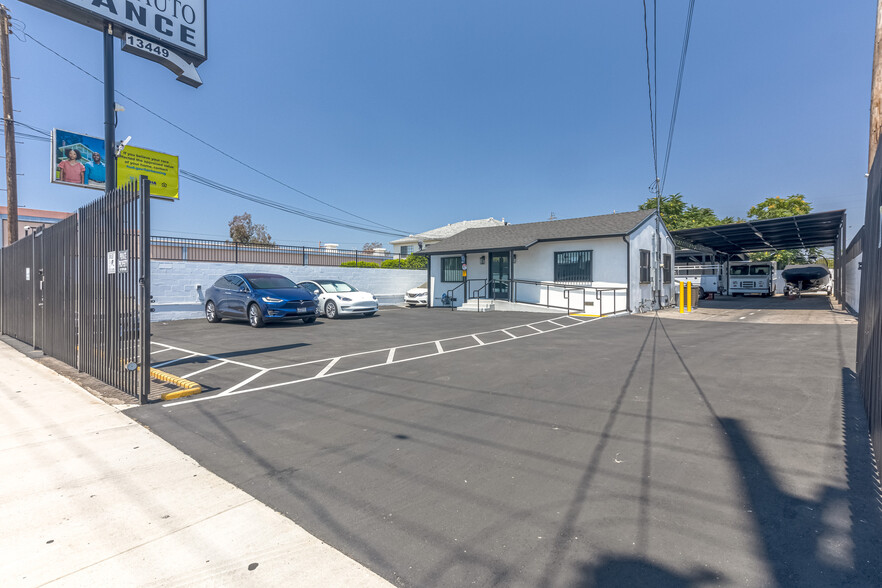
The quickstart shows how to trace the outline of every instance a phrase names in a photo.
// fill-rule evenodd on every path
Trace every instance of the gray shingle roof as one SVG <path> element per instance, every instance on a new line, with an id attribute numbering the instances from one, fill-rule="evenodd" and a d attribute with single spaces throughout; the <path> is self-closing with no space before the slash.
<path id="1" fill-rule="evenodd" d="M 458 253 L 478 251 L 509 250 L 524 249 L 539 241 L 564 240 L 626 235 L 638 227 L 641 223 L 654 214 L 655 210 L 639 210 L 635 211 L 586 217 L 491 227 L 468 229 L 427 247 L 419 254 L 430 255 L 442 253 Z"/>
<path id="2" fill-rule="evenodd" d="M 505 225 L 504 221 L 498 220 L 491 217 L 486 219 L 468 220 L 462 221 L 433 229 L 403 238 L 390 241 L 392 245 L 414 242 L 421 240 L 431 240 L 438 241 L 449 237 L 469 228 L 500 226 Z"/>

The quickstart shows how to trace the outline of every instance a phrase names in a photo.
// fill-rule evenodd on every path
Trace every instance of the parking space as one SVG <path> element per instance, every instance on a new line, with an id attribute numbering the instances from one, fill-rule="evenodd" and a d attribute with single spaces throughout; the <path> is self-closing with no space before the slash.
<path id="1" fill-rule="evenodd" d="M 226 321 L 218 325 L 196 320 L 154 325 L 152 347 L 153 367 L 199 383 L 204 391 L 202 395 L 172 403 L 205 402 L 213 397 L 247 393 L 362 370 L 499 343 L 578 325 L 591 320 L 587 317 L 551 316 L 539 313 L 494 314 L 490 313 L 459 313 L 441 310 L 389 308 L 372 317 L 354 317 L 335 320 L 321 319 L 310 326 L 299 322 L 278 323 L 254 330 L 244 322 Z"/>
<path id="2" fill-rule="evenodd" d="M 804 293 L 796 298 L 790 298 L 781 294 L 766 298 L 758 296 L 718 296 L 713 299 L 699 301 L 698 306 L 693 312 L 680 314 L 678 308 L 665 309 L 659 313 L 662 317 L 674 319 L 773 324 L 857 324 L 857 317 L 833 303 L 833 299 L 824 293 Z"/>
<path id="3" fill-rule="evenodd" d="M 882 544 L 872 462 L 853 374 L 855 326 L 836 323 L 779 324 L 622 317 L 595 320 L 514 313 L 473 313 L 394 309 L 373 317 L 253 330 L 245 325 L 184 322 L 156 326 L 154 362 L 181 360 L 162 369 L 201 372 L 195 379 L 214 388 L 199 401 L 159 403 L 132 409 L 129 414 L 212 470 L 398 586 L 499 585 L 544 586 L 601 585 L 874 585 L 882 572 L 876 553 Z"/>

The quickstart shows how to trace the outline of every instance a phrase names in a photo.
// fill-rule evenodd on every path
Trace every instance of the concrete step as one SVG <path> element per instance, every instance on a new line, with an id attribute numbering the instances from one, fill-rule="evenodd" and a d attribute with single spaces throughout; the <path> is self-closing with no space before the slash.
<path id="1" fill-rule="evenodd" d="M 456 308 L 458 311 L 475 312 L 486 312 L 495 310 L 495 304 L 486 300 L 481 300 L 480 303 L 475 300 L 471 300 Z"/>

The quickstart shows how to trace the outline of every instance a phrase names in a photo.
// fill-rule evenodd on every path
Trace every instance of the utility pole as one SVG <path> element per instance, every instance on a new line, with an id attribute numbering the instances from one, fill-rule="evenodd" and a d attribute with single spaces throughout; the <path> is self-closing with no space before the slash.
<path id="1" fill-rule="evenodd" d="M 5 5 L 0 5 L 0 20 L 2 20 L 0 34 L 0 61 L 2 61 L 2 83 L 4 126 L 6 153 L 7 200 L 8 216 L 8 242 L 0 245 L 12 244 L 18 240 L 17 172 L 15 154 L 15 143 L 11 81 L 9 47 L 9 16 Z"/>
<path id="2" fill-rule="evenodd" d="M 882 128 L 882 0 L 878 0 L 873 63 L 871 94 L 871 109 L 870 132 L 868 173 L 872 167 Z"/>

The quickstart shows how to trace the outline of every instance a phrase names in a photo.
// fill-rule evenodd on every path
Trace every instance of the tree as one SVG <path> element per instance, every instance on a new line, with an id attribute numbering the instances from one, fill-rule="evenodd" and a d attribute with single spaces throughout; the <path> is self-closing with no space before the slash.
<path id="1" fill-rule="evenodd" d="M 678 193 L 668 196 L 661 196 L 659 206 L 661 216 L 669 230 L 674 230 L 710 226 L 726 223 L 718 218 L 712 209 L 688 204 L 684 201 L 682 194 Z M 639 206 L 639 210 L 656 210 L 656 200 L 653 196 Z"/>
<path id="2" fill-rule="evenodd" d="M 230 236 L 233 242 L 242 243 L 255 244 L 274 245 L 271 236 L 267 231 L 266 226 L 262 224 L 253 224 L 250 213 L 244 213 L 241 215 L 234 216 L 232 220 L 228 223 Z"/>
<path id="3" fill-rule="evenodd" d="M 801 194 L 795 194 L 785 198 L 779 197 L 769 197 L 748 210 L 748 218 L 759 220 L 809 214 L 812 209 L 811 204 L 805 200 L 805 196 Z"/>
<path id="4" fill-rule="evenodd" d="M 366 253 L 373 253 L 374 250 L 383 248 L 383 244 L 379 242 L 372 242 L 368 243 L 364 243 L 362 251 Z"/>
<path id="5" fill-rule="evenodd" d="M 785 197 L 769 197 L 748 210 L 748 217 L 752 220 L 761 220 L 808 214 L 812 211 L 812 206 L 802 194 L 796 194 Z M 772 260 L 776 261 L 779 270 L 789 265 L 810 263 L 822 255 L 822 251 L 816 247 L 806 249 L 782 250 L 775 252 L 763 252 L 750 254 L 750 258 L 755 261 L 765 261 Z"/>

